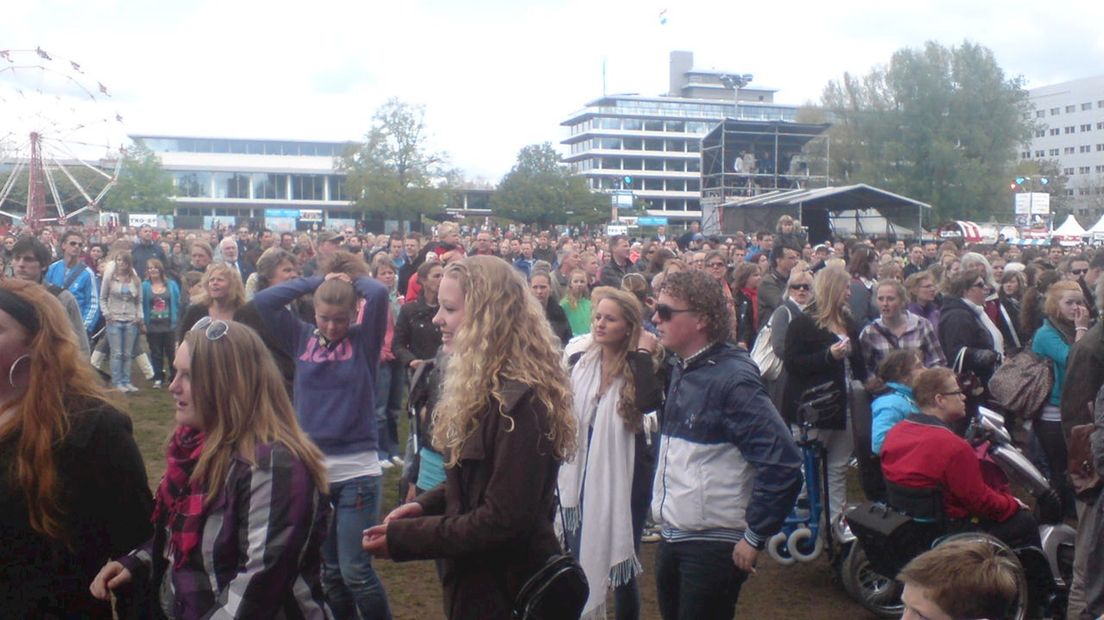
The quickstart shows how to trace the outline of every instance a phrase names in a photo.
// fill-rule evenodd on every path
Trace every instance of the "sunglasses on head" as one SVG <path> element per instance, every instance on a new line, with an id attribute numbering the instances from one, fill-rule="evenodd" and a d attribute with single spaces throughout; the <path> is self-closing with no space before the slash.
<path id="1" fill-rule="evenodd" d="M 811 286 L 808 284 L 794 284 L 789 286 L 789 289 L 792 290 L 807 291 L 811 290 Z"/>
<path id="2" fill-rule="evenodd" d="M 208 340 L 215 341 L 224 336 L 228 331 L 229 325 L 226 321 L 213 319 L 209 316 L 205 316 L 198 320 L 191 329 L 191 331 L 203 331 Z"/>
<path id="3" fill-rule="evenodd" d="M 691 309 L 676 309 L 666 304 L 659 303 L 655 305 L 655 316 L 664 321 L 671 321 L 674 315 L 680 313 L 691 312 Z"/>

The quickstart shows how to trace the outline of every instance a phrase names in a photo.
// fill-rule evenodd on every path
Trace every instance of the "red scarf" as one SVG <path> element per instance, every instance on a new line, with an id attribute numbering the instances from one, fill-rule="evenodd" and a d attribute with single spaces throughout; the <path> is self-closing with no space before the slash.
<path id="1" fill-rule="evenodd" d="M 157 490 L 152 521 L 156 524 L 167 524 L 171 531 L 170 548 L 175 568 L 182 567 L 187 557 L 199 544 L 205 519 L 203 501 L 204 493 L 192 488 L 190 478 L 204 446 L 204 435 L 201 431 L 181 424 L 175 431 L 167 451 L 167 470 Z"/>
<path id="2" fill-rule="evenodd" d="M 757 299 L 757 289 L 747 288 L 746 287 L 741 289 L 741 291 L 745 297 L 750 303 L 752 311 L 752 329 L 757 330 L 759 326 L 758 308 Z"/>

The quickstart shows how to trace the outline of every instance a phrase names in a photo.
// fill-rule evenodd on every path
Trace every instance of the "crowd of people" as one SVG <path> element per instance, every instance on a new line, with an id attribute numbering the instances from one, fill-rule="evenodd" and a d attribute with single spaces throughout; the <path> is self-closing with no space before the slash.
<path id="1" fill-rule="evenodd" d="M 0 366 L 9 365 L 8 382 L 0 381 L 1 539 L 10 551 L 0 563 L 0 597 L 18 617 L 89 616 L 118 617 L 392 617 L 388 594 L 372 560 L 436 559 L 448 618 L 510 618 L 525 583 L 565 547 L 575 556 L 589 586 L 583 617 L 640 618 L 641 541 L 657 541 L 655 576 L 659 613 L 666 619 L 729 618 L 767 540 L 779 531 L 803 490 L 802 460 L 793 436 L 810 393 L 834 395 L 808 432 L 826 448 L 830 513 L 839 517 L 848 505 L 848 463 L 859 452 L 874 460 L 888 486 L 942 489 L 945 514 L 958 529 L 982 529 L 1012 545 L 1038 543 L 1037 523 L 1022 501 L 985 481 L 963 421 L 991 398 L 988 384 L 1006 361 L 1029 351 L 1052 368 L 1051 390 L 1037 411 L 1003 410 L 1029 455 L 1058 489 L 1063 510 L 1079 523 L 1070 618 L 1104 615 L 1104 506 L 1097 488 L 1074 481 L 1068 463 L 1074 426 L 1097 424 L 1090 446 L 1097 468 L 1104 467 L 1104 277 L 1104 250 L 857 239 L 809 244 L 799 223 L 784 215 L 773 231 L 705 237 L 696 223 L 677 238 L 664 228 L 638 239 L 440 224 L 431 235 L 341 230 L 294 234 L 250 229 L 193 231 L 74 228 L 5 235 L 0 255 Z M 151 495 L 125 407 L 135 368 L 174 399 L 176 429 L 166 446 L 166 474 Z M 856 442 L 851 418 L 857 392 L 871 399 L 873 439 Z M 908 606 L 918 583 L 931 595 L 936 561 L 902 572 Z M 383 472 L 401 470 L 400 506 L 383 506 Z M 409 412 L 410 433 L 401 436 L 399 421 Z"/>

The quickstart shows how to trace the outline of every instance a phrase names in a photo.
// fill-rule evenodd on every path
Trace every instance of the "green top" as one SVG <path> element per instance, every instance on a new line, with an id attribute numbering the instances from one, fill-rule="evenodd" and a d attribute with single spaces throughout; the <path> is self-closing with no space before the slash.
<path id="1" fill-rule="evenodd" d="M 572 332 L 572 336 L 577 336 L 590 333 L 591 319 L 591 300 L 584 298 L 580 300 L 575 308 L 571 307 L 569 298 L 566 297 L 559 302 L 567 316 Z"/>

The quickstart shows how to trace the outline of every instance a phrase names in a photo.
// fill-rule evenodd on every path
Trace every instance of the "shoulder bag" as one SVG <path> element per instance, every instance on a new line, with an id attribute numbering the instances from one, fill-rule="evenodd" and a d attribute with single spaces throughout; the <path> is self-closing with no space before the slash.
<path id="1" fill-rule="evenodd" d="M 1091 437 L 1096 425 L 1091 423 L 1074 426 L 1071 430 L 1068 448 L 1068 472 L 1074 492 L 1078 498 L 1084 501 L 1092 501 L 1099 492 L 1102 482 L 1101 478 L 1095 467 L 1094 462 L 1091 443 Z"/>
<path id="2" fill-rule="evenodd" d="M 993 375 L 989 382 L 989 390 L 996 403 L 1024 419 L 1032 418 L 1040 412 L 1051 392 L 1054 380 L 1051 361 L 1029 350 L 1024 350 L 1006 359 Z"/>
<path id="3" fill-rule="evenodd" d="M 779 376 L 783 367 L 783 363 L 780 357 L 775 353 L 771 340 L 773 324 L 773 315 L 756 337 L 755 342 L 750 353 L 752 359 L 758 367 L 762 378 L 771 381 L 776 380 Z M 789 307 L 783 305 L 788 315 L 792 318 Z"/>
<path id="4" fill-rule="evenodd" d="M 571 553 L 567 539 L 567 530 L 562 508 L 559 504 L 557 488 L 557 507 L 564 533 L 565 553 L 553 554 L 537 572 L 524 583 L 515 600 L 512 613 L 513 620 L 577 620 L 580 616 L 589 595 L 589 586 L 584 572 L 576 557 Z"/>

